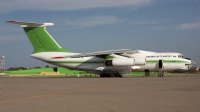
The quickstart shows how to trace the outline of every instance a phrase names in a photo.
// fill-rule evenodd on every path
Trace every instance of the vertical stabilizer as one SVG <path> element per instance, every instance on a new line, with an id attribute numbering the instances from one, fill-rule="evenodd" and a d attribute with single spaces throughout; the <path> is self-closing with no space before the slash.
<path id="1" fill-rule="evenodd" d="M 39 23 L 29 22 L 13 21 L 7 21 L 7 23 L 10 23 L 22 25 L 20 26 L 23 27 L 23 28 L 31 43 L 34 49 L 33 53 L 44 52 L 71 52 L 59 46 L 58 44 L 51 36 L 46 30 L 46 26 L 51 26 L 54 24 L 52 23 Z"/>

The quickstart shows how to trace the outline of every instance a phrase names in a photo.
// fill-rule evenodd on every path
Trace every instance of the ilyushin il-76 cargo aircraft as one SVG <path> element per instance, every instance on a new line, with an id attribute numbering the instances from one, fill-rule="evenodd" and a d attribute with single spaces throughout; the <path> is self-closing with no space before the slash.
<path id="1" fill-rule="evenodd" d="M 90 53 L 76 53 L 65 49 L 58 45 L 58 44 L 51 36 L 46 30 L 46 27 L 54 25 L 53 23 L 39 23 L 33 22 L 11 21 L 6 22 L 9 23 L 21 25 L 30 41 L 34 49 L 33 54 L 32 52 L 31 57 L 35 58 L 48 63 L 73 70 L 79 70 L 101 75 L 99 77 L 122 77 L 121 74 L 125 74 L 134 71 L 144 71 L 146 74 L 152 71 L 157 72 L 161 70 L 164 71 L 173 71 L 175 70 L 180 71 L 184 71 L 189 69 L 196 63 L 180 53 L 170 53 L 172 52 L 164 53 L 160 53 L 141 50 L 122 49 L 116 50 L 103 51 Z"/>

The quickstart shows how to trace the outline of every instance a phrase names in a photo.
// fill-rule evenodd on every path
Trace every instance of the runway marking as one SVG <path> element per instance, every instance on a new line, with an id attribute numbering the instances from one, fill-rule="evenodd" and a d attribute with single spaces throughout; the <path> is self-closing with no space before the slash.
<path id="1" fill-rule="evenodd" d="M 70 90 L 59 92 L 52 93 L 40 95 L 27 97 L 14 99 L 10 100 L 8 100 L 0 101 L 0 104 L 4 104 L 9 103 L 20 101 L 33 99 L 46 97 L 51 96 L 65 94 L 69 93 L 73 93 L 77 92 L 90 90 L 94 89 L 103 88 L 109 87 L 122 84 L 133 83 L 131 82 L 123 82 L 121 83 L 107 84 L 102 85 L 98 86 L 95 86 L 86 88 L 82 88 L 78 89 Z"/>

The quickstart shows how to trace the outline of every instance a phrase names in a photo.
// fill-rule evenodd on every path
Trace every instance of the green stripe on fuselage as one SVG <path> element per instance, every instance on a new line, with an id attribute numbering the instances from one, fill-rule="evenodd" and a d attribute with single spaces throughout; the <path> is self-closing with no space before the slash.
<path id="1" fill-rule="evenodd" d="M 49 61 L 49 63 L 61 63 L 76 64 L 98 64 L 106 62 L 101 60 L 97 60 L 95 61 Z M 163 63 L 172 63 L 170 64 L 177 63 L 190 63 L 188 61 L 174 60 L 163 60 Z M 159 60 L 147 60 L 146 63 L 149 64 L 154 64 L 159 62 Z"/>
<path id="2" fill-rule="evenodd" d="M 163 60 L 163 63 L 190 63 L 188 61 L 176 60 Z M 160 61 L 158 60 L 147 60 L 146 63 L 150 63 L 148 64 L 153 63 L 158 63 Z"/>

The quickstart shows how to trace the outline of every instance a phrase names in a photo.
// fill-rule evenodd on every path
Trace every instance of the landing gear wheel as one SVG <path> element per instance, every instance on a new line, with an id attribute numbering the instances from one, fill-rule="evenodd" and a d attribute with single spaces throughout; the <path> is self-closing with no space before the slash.
<path id="1" fill-rule="evenodd" d="M 102 73 L 101 75 L 100 73 L 100 77 L 111 77 L 111 74 Z"/>
<path id="2" fill-rule="evenodd" d="M 101 72 L 100 77 L 122 77 L 122 75 L 118 73 L 110 74 L 102 73 Z"/>
<path id="3" fill-rule="evenodd" d="M 122 77 L 122 75 L 118 73 L 115 73 L 115 77 Z"/>
<path id="4" fill-rule="evenodd" d="M 103 73 L 99 75 L 101 76 L 99 77 L 105 77 L 107 76 Z"/>
<path id="5" fill-rule="evenodd" d="M 158 77 L 163 77 L 163 74 L 158 74 Z"/>
<path id="6" fill-rule="evenodd" d="M 110 74 L 110 77 L 116 77 L 116 75 L 114 74 Z"/>

